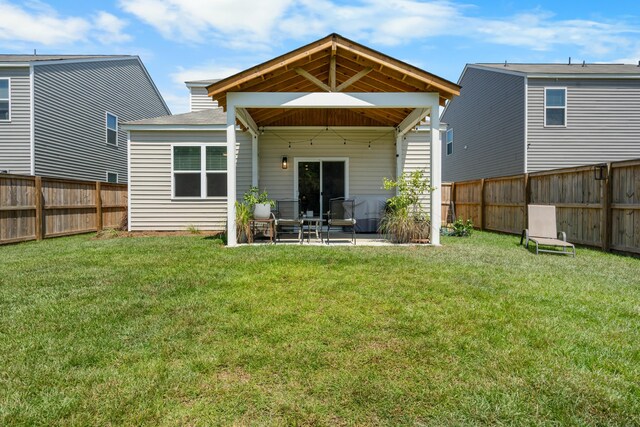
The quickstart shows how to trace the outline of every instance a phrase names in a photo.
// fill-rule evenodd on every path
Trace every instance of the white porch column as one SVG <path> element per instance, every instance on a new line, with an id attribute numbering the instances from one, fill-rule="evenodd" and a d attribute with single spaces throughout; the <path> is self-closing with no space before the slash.
<path id="1" fill-rule="evenodd" d="M 252 186 L 258 187 L 258 179 L 259 175 L 258 170 L 258 134 L 253 134 L 252 137 Z"/>
<path id="2" fill-rule="evenodd" d="M 396 133 L 396 182 L 400 179 L 403 173 L 402 154 L 402 147 L 404 139 L 404 134 L 398 130 Z M 396 196 L 400 192 L 396 186 Z"/>
<path id="3" fill-rule="evenodd" d="M 430 156 L 430 177 L 431 185 L 436 189 L 431 193 L 430 204 L 431 226 L 431 243 L 434 245 L 440 245 L 441 212 L 441 202 L 442 198 L 441 191 L 441 154 L 439 110 L 439 104 L 436 104 L 431 107 L 430 122 L 431 145 Z"/>
<path id="4" fill-rule="evenodd" d="M 236 225 L 235 216 L 236 188 L 236 137 L 235 128 L 236 126 L 235 107 L 231 99 L 231 95 L 229 93 L 227 105 L 226 127 L 227 135 L 227 246 L 232 247 L 237 245 Z"/>

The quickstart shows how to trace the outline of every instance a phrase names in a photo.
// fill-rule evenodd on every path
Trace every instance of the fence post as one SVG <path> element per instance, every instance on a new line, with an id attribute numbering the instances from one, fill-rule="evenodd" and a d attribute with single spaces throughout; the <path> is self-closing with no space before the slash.
<path id="1" fill-rule="evenodd" d="M 456 202 L 456 183 L 452 181 L 451 185 L 450 194 L 450 209 L 452 222 L 455 222 L 457 218 L 456 211 L 455 200 Z"/>
<path id="2" fill-rule="evenodd" d="M 605 180 L 602 183 L 601 206 L 601 222 L 600 226 L 601 230 L 601 245 L 603 251 L 610 251 L 612 228 L 611 202 L 612 182 L 612 164 L 607 162 L 607 171 Z"/>
<path id="3" fill-rule="evenodd" d="M 41 240 L 44 238 L 43 227 L 43 212 L 44 212 L 43 208 L 42 179 L 40 176 L 36 176 L 35 179 L 35 234 L 36 240 Z"/>
<path id="4" fill-rule="evenodd" d="M 95 195 L 96 211 L 96 230 L 100 232 L 103 228 L 103 215 L 102 210 L 101 187 L 101 181 L 96 181 L 96 191 Z"/>
<path id="5" fill-rule="evenodd" d="M 531 191 L 529 178 L 529 174 L 525 173 L 523 176 L 524 192 L 524 212 L 523 219 L 524 223 L 522 228 L 524 229 L 528 228 L 528 205 L 530 204 L 531 196 Z"/>
<path id="6" fill-rule="evenodd" d="M 480 226 L 480 230 L 484 230 L 485 228 L 485 179 L 483 178 L 480 183 L 481 184 L 480 193 L 480 207 L 479 212 Z"/>

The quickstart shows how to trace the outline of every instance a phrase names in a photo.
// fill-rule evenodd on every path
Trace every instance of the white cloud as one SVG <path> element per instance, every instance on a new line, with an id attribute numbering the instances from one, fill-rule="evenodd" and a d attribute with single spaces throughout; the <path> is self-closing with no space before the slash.
<path id="1" fill-rule="evenodd" d="M 127 22 L 109 13 L 101 11 L 95 16 L 93 24 L 96 29 L 96 37 L 102 44 L 121 43 L 126 42 L 131 40 L 131 36 L 125 33 L 123 29 L 127 26 Z"/>
<path id="2" fill-rule="evenodd" d="M 220 79 L 228 77 L 243 70 L 237 68 L 218 65 L 214 63 L 200 65 L 190 68 L 186 68 L 179 66 L 175 72 L 170 74 L 174 83 L 181 86 L 184 86 L 184 82 L 189 81 L 211 79 Z"/>
<path id="3" fill-rule="evenodd" d="M 250 43 L 257 45 L 263 45 L 267 44 L 276 23 L 293 0 L 272 0 L 266 1 L 232 0 L 205 1 L 201 0 L 121 0 L 120 5 L 122 9 L 134 15 L 142 21 L 152 26 L 166 38 L 171 39 L 179 38 L 183 41 L 196 42 L 205 42 L 212 37 L 221 41 L 226 41 L 230 46 L 245 47 Z"/>
<path id="4" fill-rule="evenodd" d="M 57 11 L 47 4 L 39 1 L 29 1 L 19 5 L 0 0 L 0 43 L 5 46 L 13 48 L 32 45 L 53 46 L 66 46 L 78 43 L 97 41 L 101 43 L 118 43 L 127 41 L 131 38 L 123 32 L 126 23 L 113 15 L 105 12 L 98 12 L 93 20 L 74 16 L 61 16 Z"/>
<path id="5" fill-rule="evenodd" d="M 543 10 L 524 11 L 514 15 L 498 18 L 479 16 L 480 8 L 472 4 L 441 0 L 362 0 L 345 5 L 338 4 L 336 0 L 224 0 L 213 1 L 195 0 L 120 0 L 121 7 L 155 28 L 166 38 L 185 42 L 206 43 L 212 42 L 236 49 L 271 49 L 285 39 L 308 40 L 334 31 L 363 42 L 384 45 L 400 45 L 439 36 L 455 36 L 472 40 L 542 51 L 561 46 L 574 46 L 586 53 L 602 56 L 621 50 L 627 51 L 640 31 L 639 25 L 624 21 L 562 20 Z"/>

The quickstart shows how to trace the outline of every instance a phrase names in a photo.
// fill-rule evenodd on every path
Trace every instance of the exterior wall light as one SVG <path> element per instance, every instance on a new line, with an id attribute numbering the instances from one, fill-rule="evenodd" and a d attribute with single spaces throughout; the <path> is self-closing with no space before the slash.
<path id="1" fill-rule="evenodd" d="M 281 165 L 282 169 L 288 169 L 288 160 L 287 156 L 283 156 L 282 159 Z"/>

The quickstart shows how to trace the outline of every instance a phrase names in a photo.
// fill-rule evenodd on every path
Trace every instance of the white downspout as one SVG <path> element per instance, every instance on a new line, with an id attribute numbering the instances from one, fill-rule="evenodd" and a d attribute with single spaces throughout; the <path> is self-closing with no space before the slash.
<path id="1" fill-rule="evenodd" d="M 233 94 L 229 93 L 227 99 L 227 114 L 226 118 L 227 146 L 227 247 L 233 247 L 237 245 L 237 239 L 235 215 L 236 189 L 236 128 L 235 106 L 233 103 Z"/>

